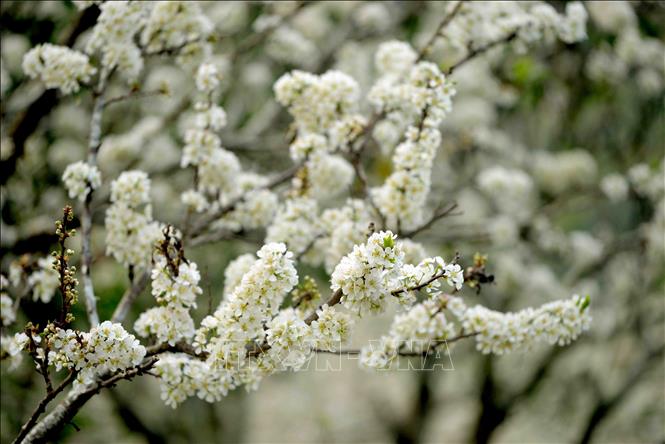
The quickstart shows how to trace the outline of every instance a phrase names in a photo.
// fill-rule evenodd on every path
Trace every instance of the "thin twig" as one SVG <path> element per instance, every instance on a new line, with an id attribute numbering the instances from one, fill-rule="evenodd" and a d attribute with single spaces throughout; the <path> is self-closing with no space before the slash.
<path id="1" fill-rule="evenodd" d="M 105 107 L 115 103 L 121 102 L 130 99 L 139 99 L 163 95 L 166 93 L 162 90 L 144 91 L 137 91 L 133 90 L 125 94 L 107 99 L 104 105 Z"/>
<path id="2" fill-rule="evenodd" d="M 427 286 L 433 282 L 443 277 L 445 273 L 444 269 L 438 273 L 435 274 L 428 279 L 424 282 L 420 284 L 410 287 L 402 288 L 391 292 L 392 296 L 397 296 L 405 292 L 417 291 Z"/>
<path id="3" fill-rule="evenodd" d="M 445 16 L 438 26 L 435 32 L 421 50 L 418 55 L 416 62 L 419 62 L 426 57 L 430 53 L 433 46 L 437 38 L 441 36 L 447 25 L 450 23 L 460 10 L 464 0 L 460 0 L 462 1 L 458 1 L 450 13 Z"/>
<path id="4" fill-rule="evenodd" d="M 414 229 L 400 234 L 401 237 L 412 237 L 421 232 L 431 227 L 434 223 L 443 218 L 449 216 L 453 215 L 453 211 L 458 208 L 458 204 L 453 202 L 449 206 L 439 210 L 435 211 L 431 218 L 426 222 Z"/>
<path id="5" fill-rule="evenodd" d="M 468 53 L 460 60 L 456 62 L 447 69 L 446 74 L 450 75 L 461 66 L 480 54 L 484 53 L 493 48 L 502 44 L 508 43 L 517 37 L 518 31 L 516 30 L 501 38 L 474 49 L 470 49 Z"/>
<path id="6" fill-rule="evenodd" d="M 452 338 L 438 340 L 433 342 L 428 349 L 422 352 L 413 352 L 399 351 L 398 356 L 409 357 L 420 356 L 425 357 L 429 355 L 441 345 L 446 344 L 453 343 L 460 340 L 476 336 L 477 332 L 466 334 L 462 334 Z M 314 349 L 314 353 L 319 353 L 339 355 L 359 355 L 362 351 L 358 349 L 328 350 Z"/>

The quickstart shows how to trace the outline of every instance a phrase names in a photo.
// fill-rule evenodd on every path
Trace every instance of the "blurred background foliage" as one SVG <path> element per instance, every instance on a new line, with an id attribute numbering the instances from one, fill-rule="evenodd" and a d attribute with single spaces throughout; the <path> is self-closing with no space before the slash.
<path id="1" fill-rule="evenodd" d="M 444 141 L 434 168 L 432 203 L 456 201 L 463 215 L 446 219 L 418 237 L 430 253 L 450 256 L 459 250 L 466 265 L 477 251 L 486 254 L 497 283 L 465 296 L 496 309 L 517 309 L 579 292 L 592 295 L 593 329 L 572 346 L 502 357 L 486 357 L 474 352 L 472 344 L 457 344 L 450 355 L 455 372 L 363 372 L 354 361 L 342 361 L 342 371 L 278 374 L 265 380 L 257 392 L 236 391 L 215 405 L 192 398 L 174 411 L 162 404 L 156 382 L 149 377 L 108 390 L 90 402 L 62 433 L 62 442 L 259 442 L 366 441 L 487 442 L 665 442 L 665 397 L 663 354 L 665 289 L 663 207 L 665 16 L 663 2 L 626 2 L 629 14 L 612 3 L 589 2 L 588 40 L 577 45 L 546 44 L 522 53 L 503 47 L 455 72 L 458 90 L 452 115 L 444 124 Z M 223 144 L 258 172 L 280 171 L 288 167 L 289 116 L 273 101 L 272 84 L 282 73 L 295 68 L 321 72 L 334 67 L 354 76 L 366 92 L 376 76 L 371 62 L 378 43 L 391 39 L 406 40 L 420 48 L 445 12 L 445 2 L 407 2 L 307 2 L 286 25 L 307 40 L 312 56 L 287 58 L 270 37 L 230 60 L 229 54 L 253 36 L 252 23 L 262 15 L 287 6 L 279 3 L 241 2 L 205 3 L 217 33 L 216 51 L 225 70 L 222 104 L 230 118 L 222 134 Z M 50 42 L 80 47 L 98 12 L 95 6 L 82 12 L 66 1 L 3 1 L 0 10 L 2 46 L 2 214 L 0 246 L 3 274 L 14 260 L 34 261 L 54 248 L 53 223 L 68 200 L 59 178 L 67 164 L 84 158 L 91 98 L 86 90 L 66 98 L 23 77 L 21 56 L 37 43 Z M 190 76 L 163 58 L 148 61 L 140 82 L 147 88 L 168 80 L 171 96 L 131 101 L 110 107 L 103 123 L 106 138 L 98 159 L 106 180 L 129 168 L 141 168 L 151 175 L 155 219 L 177 224 L 183 210 L 178 196 L 191 180 L 191 172 L 178 168 L 184 123 L 189 116 Z M 531 206 L 516 224 L 500 226 L 506 216 L 476 186 L 477 175 L 494 164 L 523 170 L 530 175 L 537 187 Z M 43 393 L 43 383 L 26 359 L 15 371 L 3 361 L 0 422 L 2 442 L 10 442 Z M 204 293 L 195 318 L 199 320 L 220 301 L 224 269 L 230 260 L 261 245 L 264 233 L 256 232 L 237 239 L 203 245 L 186 252 L 201 268 Z M 95 200 L 94 275 L 101 319 L 108 319 L 129 282 L 125 269 L 104 253 L 104 211 L 108 203 L 108 179 Z M 365 160 L 372 184 L 380 183 L 391 171 L 390 153 L 375 146 Z M 24 297 L 18 324 L 43 321 L 57 308 L 58 298 L 46 305 Z M 391 313 L 368 322 L 353 339 L 356 346 L 386 330 Z M 616 172 L 630 186 L 624 198 L 609 198 L 601 179 Z M 444 66 L 459 56 L 443 40 L 436 45 L 431 58 Z M 134 306 L 126 327 L 152 303 L 144 294 Z M 326 271 L 303 266 L 302 274 L 311 274 L 326 288 Z M 78 327 L 88 329 L 81 304 L 75 307 Z M 628 27 L 639 35 L 632 47 L 624 42 Z M 564 2 L 551 2 L 560 11 Z"/>

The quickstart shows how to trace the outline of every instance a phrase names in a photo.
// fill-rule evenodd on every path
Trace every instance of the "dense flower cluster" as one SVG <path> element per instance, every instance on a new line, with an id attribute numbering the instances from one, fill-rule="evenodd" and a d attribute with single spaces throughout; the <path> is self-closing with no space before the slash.
<path id="1" fill-rule="evenodd" d="M 87 332 L 82 332 L 69 329 L 65 330 L 56 328 L 48 338 L 49 345 L 52 350 L 49 354 L 49 361 L 57 369 L 66 368 L 78 371 L 77 382 L 85 385 L 93 383 L 98 377 L 109 374 L 117 370 L 123 370 L 140 364 L 146 354 L 146 350 L 133 335 L 127 333 L 120 324 L 105 321 Z"/>
<path id="2" fill-rule="evenodd" d="M 233 291 L 242 281 L 244 275 L 250 271 L 256 260 L 255 255 L 247 253 L 239 256 L 229 263 L 224 272 L 224 287 L 223 294 L 226 296 L 230 295 Z"/>
<path id="3" fill-rule="evenodd" d="M 168 354 L 160 357 L 155 369 L 155 374 L 159 376 L 161 384 L 161 397 L 167 405 L 175 408 L 189 397 L 195 395 L 208 402 L 220 401 L 234 386 L 230 373 L 216 369 L 206 362 L 178 354 Z"/>
<path id="4" fill-rule="evenodd" d="M 350 335 L 353 322 L 349 315 L 338 310 L 334 307 L 330 307 L 325 304 L 316 311 L 317 319 L 311 323 L 312 341 L 313 345 L 318 349 L 332 351 L 337 350 L 349 340 Z"/>
<path id="5" fill-rule="evenodd" d="M 344 306 L 359 315 L 382 312 L 385 308 L 385 299 L 395 287 L 404 254 L 395 243 L 396 237 L 391 231 L 381 232 L 372 234 L 365 244 L 354 246 L 352 252 L 343 257 L 332 273 L 331 282 L 332 291 L 342 291 L 343 295 L 341 300 Z"/>
<path id="6" fill-rule="evenodd" d="M 395 128 L 405 128 L 404 141 L 397 146 L 393 158 L 395 169 L 382 186 L 372 190 L 372 196 L 381 212 L 386 218 L 390 227 L 412 229 L 417 227 L 423 221 L 423 210 L 431 185 L 431 166 L 441 141 L 441 135 L 438 129 L 444 116 L 452 110 L 452 100 L 455 90 L 437 66 L 429 62 L 420 62 L 414 65 L 416 58 L 415 52 L 404 42 L 389 42 L 383 44 L 377 52 L 375 62 L 379 71 L 384 74 L 370 91 L 368 98 L 378 111 L 387 114 L 388 121 L 394 122 Z"/>
<path id="7" fill-rule="evenodd" d="M 531 177 L 523 171 L 516 169 L 511 169 L 500 166 L 494 166 L 482 171 L 477 178 L 478 185 L 481 190 L 489 195 L 495 200 L 497 208 L 502 212 L 518 218 L 528 216 L 527 211 L 531 208 L 530 201 L 533 196 L 533 183 Z"/>
<path id="8" fill-rule="evenodd" d="M 417 353 L 425 353 L 454 335 L 454 324 L 448 321 L 443 310 L 445 303 L 445 296 L 440 296 L 415 305 L 406 313 L 397 315 L 393 322 L 388 335 L 382 337 L 378 343 L 371 343 L 361 349 L 360 365 L 367 368 L 380 369 L 388 368 L 395 360 L 400 352 Z"/>
<path id="9" fill-rule="evenodd" d="M 91 77 L 97 71 L 90 65 L 88 57 L 84 54 L 66 47 L 58 46 L 47 43 L 36 46 L 24 55 L 23 66 L 24 73 L 32 78 L 39 78 L 47 88 L 59 88 L 63 94 L 70 94 L 78 91 L 83 83 L 89 82 Z"/>
<path id="10" fill-rule="evenodd" d="M 68 192 L 70 198 L 75 198 L 81 201 L 85 201 L 88 195 L 94 190 L 101 186 L 101 174 L 98 168 L 85 162 L 79 161 L 68 166 L 63 173 L 62 179 Z"/>
<path id="11" fill-rule="evenodd" d="M 322 134 L 329 130 L 334 122 L 356 110 L 360 94 L 359 87 L 351 77 L 339 71 L 329 71 L 320 76 L 301 71 L 293 71 L 279 78 L 273 87 L 277 101 L 288 108 L 289 112 L 294 118 L 299 131 L 304 134 L 310 132 Z"/>
<path id="12" fill-rule="evenodd" d="M 513 313 L 501 313 L 479 305 L 469 308 L 465 304 L 461 298 L 452 297 L 448 303 L 448 308 L 460 321 L 465 331 L 476 333 L 477 348 L 484 353 L 501 354 L 514 351 L 528 349 L 538 342 L 546 342 L 550 344 L 566 345 L 578 337 L 581 333 L 589 328 L 591 318 L 588 312 L 589 299 L 575 295 L 570 299 L 548 303 L 536 309 L 529 308 Z"/>
<path id="13" fill-rule="evenodd" d="M 198 284 L 200 280 L 200 275 L 196 263 L 183 261 L 176 267 L 168 263 L 171 259 L 167 259 L 162 253 L 154 257 L 154 265 L 151 273 L 152 285 L 151 292 L 160 306 L 151 308 L 140 315 L 134 326 L 134 330 L 142 337 L 155 336 L 158 343 L 168 342 L 171 346 L 183 339 L 191 339 L 194 335 L 194 322 L 188 310 L 196 307 L 196 297 L 203 292 Z"/>
<path id="14" fill-rule="evenodd" d="M 122 173 L 111 185 L 111 204 L 106 212 L 106 235 L 107 253 L 112 255 L 119 262 L 126 266 L 133 266 L 139 268 L 146 268 L 150 262 L 153 245 L 161 236 L 160 224 L 152 220 L 152 212 L 150 202 L 150 181 L 146 173 L 139 171 L 128 171 Z"/>
<path id="15" fill-rule="evenodd" d="M 239 204 L 235 205 L 234 210 L 218 221 L 220 226 L 236 231 L 242 228 L 253 229 L 266 226 L 273 218 L 278 208 L 279 202 L 278 196 L 273 192 L 263 188 L 267 182 L 267 178 L 251 173 L 242 173 L 238 179 L 240 190 L 244 190 L 244 196 L 246 196 Z"/>
<path id="16" fill-rule="evenodd" d="M 100 51 L 102 55 L 101 63 L 104 70 L 104 75 L 108 75 L 112 70 L 116 69 L 131 81 L 136 80 L 143 68 L 143 60 L 141 50 L 135 43 L 135 37 L 145 22 L 150 7 L 148 2 L 108 1 L 100 5 L 100 15 L 89 39 L 86 46 L 86 51 L 90 54 Z"/>
<path id="17" fill-rule="evenodd" d="M 320 217 L 320 224 L 322 231 L 321 237 L 317 239 L 312 250 L 303 258 L 308 262 L 315 264 L 323 263 L 328 273 L 332 273 L 335 267 L 346 254 L 353 249 L 354 245 L 363 243 L 366 239 L 366 231 L 372 218 L 367 207 L 363 201 L 350 198 L 344 206 L 336 208 L 330 208 L 323 211 Z"/>
<path id="18" fill-rule="evenodd" d="M 256 338 L 262 340 L 264 333 L 262 323 L 276 314 L 283 299 L 297 282 L 297 275 L 292 258 L 292 253 L 288 252 L 284 244 L 270 243 L 261 248 L 257 253 L 258 258 L 240 282 L 212 316 L 206 317 L 202 322 L 202 328 L 197 332 L 196 341 L 199 347 L 209 352 L 214 362 L 236 362 L 238 357 L 243 358 L 246 352 L 245 345 Z M 206 341 L 206 336 L 214 331 L 215 335 Z"/>
<path id="19" fill-rule="evenodd" d="M 483 1 L 466 3 L 444 35 L 452 43 L 461 50 L 475 49 L 496 41 L 514 36 L 514 43 L 518 49 L 522 49 L 537 42 L 542 40 L 550 42 L 557 38 L 567 43 L 574 43 L 586 39 L 586 23 L 588 14 L 581 2 L 571 2 L 566 5 L 565 14 L 560 14 L 550 5 L 545 2 L 493 2 Z"/>
<path id="20" fill-rule="evenodd" d="M 225 150 L 219 133 L 230 123 L 235 129 L 269 126 L 247 101 L 222 100 L 229 111 L 248 108 L 241 118 L 219 106 L 221 93 L 241 54 L 231 53 L 227 60 L 212 54 L 213 30 L 234 29 L 241 3 L 220 6 L 181 1 L 133 2 L 76 2 L 99 5 L 100 15 L 81 52 L 49 44 L 35 46 L 22 60 L 25 73 L 66 94 L 76 92 L 100 70 L 94 103 L 104 105 L 112 75 L 118 73 L 131 83 L 140 78 L 150 56 L 176 54 L 179 67 L 163 67 L 144 73 L 149 78 L 185 78 L 177 88 L 171 117 L 162 112 L 141 119 L 130 131 L 111 135 L 100 142 L 100 166 L 109 177 L 121 172 L 148 142 L 161 136 L 170 141 L 170 119 L 175 118 L 184 145 L 181 154 L 172 141 L 171 167 L 191 168 L 192 172 L 174 174 L 174 185 L 193 175 L 192 184 L 175 192 L 186 207 L 181 245 L 152 216 L 151 181 L 143 170 L 123 171 L 111 184 L 105 223 L 107 252 L 133 273 L 150 268 L 151 293 L 158 305 L 143 312 L 133 325 L 136 333 L 157 345 L 145 362 L 146 348 L 119 324 L 106 321 L 87 332 L 62 328 L 62 322 L 2 339 L 2 355 L 15 357 L 27 349 L 35 362 L 77 371 L 77 385 L 87 385 L 148 361 L 161 381 L 162 400 L 174 408 L 192 395 L 213 403 L 241 385 L 254 389 L 264 377 L 280 370 L 301 370 L 315 352 L 344 352 L 356 317 L 384 312 L 393 301 L 398 311 L 386 336 L 360 350 L 360 366 L 387 369 L 400 355 L 421 356 L 456 336 L 474 336 L 480 352 L 499 354 L 526 349 L 538 342 L 566 345 L 590 326 L 589 299 L 576 297 L 506 314 L 479 305 L 469 307 L 453 293 L 481 284 L 474 272 L 484 269 L 484 259 L 464 270 L 459 263 L 428 254 L 423 245 L 407 238 L 432 226 L 437 217 L 428 209 L 435 159 L 442 144 L 442 129 L 492 156 L 512 150 L 514 142 L 495 126 L 495 106 L 514 103 L 492 75 L 492 48 L 506 42 L 519 51 L 539 41 L 572 43 L 585 39 L 587 11 L 579 1 L 566 4 L 564 15 L 545 2 L 449 2 L 444 8 L 458 7 L 455 17 L 419 53 L 407 42 L 392 40 L 379 45 L 363 71 L 379 75 L 374 83 L 351 74 L 352 69 L 314 70 L 318 55 L 316 22 L 292 27 L 283 19 L 301 5 L 294 2 L 262 5 L 267 12 L 252 21 L 270 57 L 322 74 L 294 70 L 283 75 L 272 85 L 275 98 L 293 118 L 287 149 L 296 173 L 273 178 L 244 169 L 230 142 Z M 515 143 L 512 166 L 478 157 L 475 186 L 461 191 L 461 200 L 480 215 L 495 204 L 499 214 L 482 227 L 496 247 L 515 247 L 498 261 L 508 284 L 526 280 L 532 291 L 559 291 L 563 286 L 548 268 L 528 265 L 521 257 L 523 236 L 536 236 L 535 245 L 549 253 L 570 254 L 571 275 L 598 263 L 607 251 L 600 238 L 578 231 L 556 231 L 546 216 L 536 218 L 526 227 L 541 193 L 548 197 L 596 184 L 599 168 L 590 154 L 580 148 L 557 154 L 529 151 Z M 240 255 L 225 268 L 222 301 L 197 327 L 191 313 L 201 292 L 198 265 L 186 259 L 182 248 L 219 233 L 243 233 L 265 227 L 265 242 L 256 254 Z M 625 174 L 606 175 L 599 188 L 612 200 L 621 200 L 633 192 L 657 201 L 663 210 L 665 162 L 655 174 L 647 164 L 638 164 Z M 61 176 L 70 197 L 84 202 L 102 183 L 98 167 L 79 161 L 69 165 Z M 35 301 L 50 302 L 60 282 L 51 259 L 39 259 L 36 271 L 11 281 L 25 282 Z M 461 72 L 450 60 L 428 62 L 436 42 L 450 46 L 462 56 L 489 53 L 470 74 L 453 82 L 450 75 Z M 352 24 L 370 32 L 383 33 L 392 17 L 389 4 L 360 4 Z M 314 279 L 307 276 L 299 282 L 296 266 L 299 260 L 329 272 L 331 295 L 325 303 Z M 642 40 L 624 33 L 619 51 L 627 65 L 655 68 L 635 52 Z M 650 248 L 661 248 L 663 215 L 640 229 Z M 3 277 L 0 310 L 3 327 L 15 321 L 16 314 Z M 466 81 L 488 90 L 471 97 L 452 113 L 453 98 Z M 245 70 L 248 85 L 269 85 L 271 73 L 259 63 Z M 362 152 L 375 146 L 391 161 L 390 167 L 377 161 L 366 175 Z M 135 88 L 112 102 L 150 91 Z M 353 185 L 353 198 L 334 204 Z M 452 166 L 435 167 L 454 178 Z M 195 87 L 192 98 L 185 84 L 189 79 Z M 291 188 L 284 194 L 276 188 L 290 182 Z M 176 186 L 163 193 L 170 201 Z M 339 51 L 354 54 L 353 44 Z M 191 113 L 182 112 L 191 98 Z"/>
<path id="21" fill-rule="evenodd" d="M 266 242 L 284 242 L 290 250 L 297 254 L 304 252 L 311 244 L 318 235 L 318 220 L 317 216 L 318 210 L 316 200 L 305 198 L 295 198 L 287 200 L 275 215 L 272 224 L 268 227 L 266 237 Z"/>
<path id="22" fill-rule="evenodd" d="M 210 45 L 205 41 L 212 31 L 213 25 L 202 11 L 198 3 L 189 1 L 157 1 L 152 4 L 144 27 L 140 36 L 140 43 L 145 50 L 151 53 L 156 53 L 174 48 L 179 48 L 178 61 L 189 66 L 194 61 L 205 57 L 210 51 Z"/>

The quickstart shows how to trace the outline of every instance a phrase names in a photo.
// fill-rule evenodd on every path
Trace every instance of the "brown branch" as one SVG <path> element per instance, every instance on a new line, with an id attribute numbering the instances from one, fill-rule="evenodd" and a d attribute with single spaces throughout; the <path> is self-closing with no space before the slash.
<path id="1" fill-rule="evenodd" d="M 420 226 L 412 230 L 401 233 L 400 234 L 401 237 L 412 237 L 421 232 L 426 230 L 439 220 L 445 217 L 454 215 L 453 211 L 458 208 L 458 204 L 454 202 L 449 205 L 449 206 L 439 210 L 435 211 L 431 218 Z"/>
<path id="2" fill-rule="evenodd" d="M 471 60 L 475 57 L 488 51 L 493 48 L 502 44 L 508 43 L 515 39 L 518 35 L 518 31 L 516 30 L 501 38 L 476 48 L 470 49 L 468 53 L 460 60 L 456 62 L 447 69 L 446 74 L 450 75 L 461 66 Z"/>
<path id="3" fill-rule="evenodd" d="M 416 60 L 416 63 L 421 61 L 430 53 L 433 46 L 437 38 L 441 36 L 447 25 L 450 23 L 460 10 L 464 0 L 462 0 L 457 2 L 452 11 L 444 17 L 442 21 L 439 24 L 434 34 L 430 38 L 423 48 L 420 51 Z"/>
<path id="4" fill-rule="evenodd" d="M 139 365 L 123 371 L 120 371 L 112 375 L 103 376 L 100 381 L 92 387 L 73 396 L 68 397 L 29 431 L 22 441 L 17 439 L 14 443 L 25 442 L 33 443 L 36 442 L 45 442 L 54 439 L 57 432 L 66 424 L 70 423 L 74 417 L 87 402 L 95 395 L 99 393 L 102 389 L 112 387 L 122 380 L 129 380 L 137 376 L 148 374 L 151 368 L 155 365 L 158 360 L 157 356 L 150 356 Z"/>
<path id="5" fill-rule="evenodd" d="M 340 303 L 341 299 L 343 295 L 341 288 L 333 293 L 328 300 L 319 305 L 316 311 L 311 314 L 305 319 L 305 323 L 308 325 L 317 320 L 319 316 L 317 312 L 320 309 L 325 305 L 331 307 L 339 303 Z"/>
<path id="6" fill-rule="evenodd" d="M 306 6 L 315 2 L 300 1 L 296 5 L 293 10 L 282 16 L 280 20 L 264 29 L 260 32 L 254 33 L 250 36 L 242 40 L 237 46 L 235 50 L 231 53 L 230 58 L 231 62 L 234 62 L 240 55 L 253 49 L 262 43 L 278 28 L 292 19 Z"/>
<path id="7" fill-rule="evenodd" d="M 397 296 L 404 292 L 417 291 L 427 286 L 433 282 L 443 277 L 446 271 L 442 271 L 435 274 L 428 279 L 424 282 L 420 284 L 410 287 L 403 288 L 396 290 L 392 291 L 392 296 Z"/>
<path id="8" fill-rule="evenodd" d="M 40 402 L 29 419 L 21 428 L 17 437 L 12 443 L 20 443 L 27 434 L 36 423 L 39 417 L 45 410 L 47 405 L 75 379 L 77 373 L 72 371 L 54 390 L 50 390 L 44 398 Z"/>
<path id="9" fill-rule="evenodd" d="M 147 286 L 150 280 L 150 271 L 144 271 L 132 284 L 124 293 L 112 316 L 111 321 L 115 323 L 121 323 L 127 315 L 131 306 L 135 300 Z"/>
<path id="10" fill-rule="evenodd" d="M 449 339 L 435 340 L 428 349 L 422 352 L 413 352 L 399 351 L 397 355 L 405 357 L 413 357 L 417 356 L 422 357 L 427 357 L 441 345 L 455 342 L 478 335 L 480 333 L 475 332 L 467 334 L 462 334 Z M 314 349 L 313 352 L 318 353 L 340 355 L 359 355 L 362 351 L 359 349 L 331 350 Z"/>

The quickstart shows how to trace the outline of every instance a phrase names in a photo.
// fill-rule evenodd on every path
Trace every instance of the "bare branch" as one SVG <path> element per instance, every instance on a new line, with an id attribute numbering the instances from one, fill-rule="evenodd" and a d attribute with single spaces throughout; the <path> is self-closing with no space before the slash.
<path id="1" fill-rule="evenodd" d="M 519 32 L 516 30 L 501 38 L 494 41 L 488 43 L 482 46 L 475 48 L 469 50 L 465 57 L 451 65 L 446 72 L 447 75 L 450 75 L 458 68 L 474 58 L 479 55 L 484 53 L 497 46 L 510 42 L 516 38 Z"/>
<path id="2" fill-rule="evenodd" d="M 454 202 L 446 207 L 442 209 L 437 209 L 429 220 L 420 226 L 414 229 L 400 234 L 401 237 L 412 237 L 421 232 L 429 228 L 435 223 L 439 220 L 445 217 L 455 215 L 453 211 L 458 208 L 458 204 Z"/>
<path id="3" fill-rule="evenodd" d="M 112 322 L 121 323 L 127 315 L 131 306 L 135 300 L 147 286 L 150 280 L 150 271 L 144 271 L 132 284 L 124 293 L 113 314 L 111 320 Z"/>

